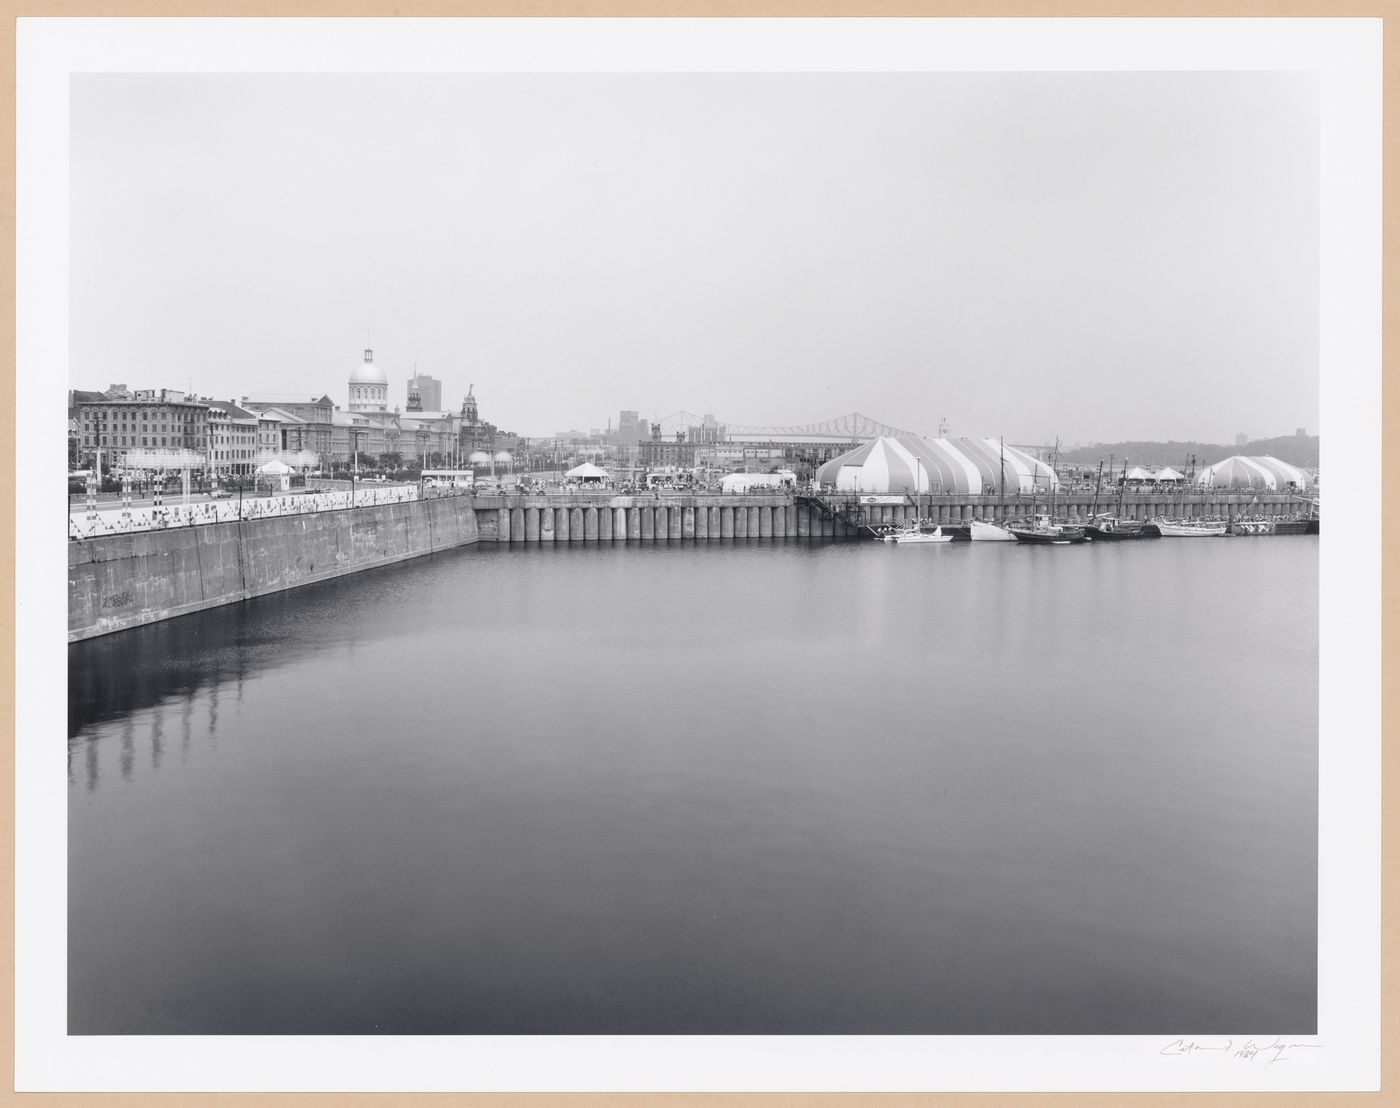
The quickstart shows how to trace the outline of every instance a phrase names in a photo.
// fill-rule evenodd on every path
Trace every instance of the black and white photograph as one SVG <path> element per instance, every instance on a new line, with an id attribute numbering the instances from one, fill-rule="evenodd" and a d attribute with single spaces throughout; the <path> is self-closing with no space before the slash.
<path id="1" fill-rule="evenodd" d="M 33 1087 L 124 1087 L 123 1064 L 160 1066 L 171 1087 L 280 1087 L 265 1066 L 326 1063 L 302 1088 L 417 1087 L 429 1071 L 366 1077 L 396 1047 L 455 1058 L 427 1087 L 798 1087 L 801 1063 L 817 1087 L 1364 1088 L 1375 1067 L 1374 1002 L 1379 731 L 1379 258 L 1379 22 L 1164 28 L 922 20 L 771 26 L 563 22 L 197 27 L 121 20 L 21 28 L 21 88 L 59 104 L 57 129 L 20 170 L 21 406 L 33 451 L 22 451 L 21 612 L 54 682 L 42 708 L 21 664 L 19 785 L 46 861 L 21 861 L 19 896 L 57 915 L 17 934 L 58 977 L 16 980 L 35 1005 Z M 26 238 L 24 175 L 49 167 L 54 239 Z M 606 1068 L 652 1044 L 683 1059 L 675 1085 Z M 854 1060 L 899 1043 L 912 1057 L 862 1086 Z M 66 486 L 66 589 L 56 576 L 58 482 Z M 597 1050 L 533 1084 L 527 1060 Z M 1005 1036 L 1025 1043 L 1023 1076 L 987 1054 Z M 53 316 L 26 323 L 25 289 L 51 297 Z M 223 1054 L 226 1068 L 181 1069 L 186 1050 Z"/>

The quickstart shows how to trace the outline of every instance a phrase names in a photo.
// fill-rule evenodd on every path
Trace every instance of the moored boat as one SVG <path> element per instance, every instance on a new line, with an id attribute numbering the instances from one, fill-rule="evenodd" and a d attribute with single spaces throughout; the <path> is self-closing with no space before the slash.
<path id="1" fill-rule="evenodd" d="M 1098 518 L 1085 525 L 1084 529 L 1092 541 L 1118 541 L 1160 537 L 1156 530 L 1148 531 L 1141 521 L 1111 517 Z"/>
<path id="2" fill-rule="evenodd" d="M 1053 545 L 1075 544 L 1087 542 L 1088 538 L 1084 528 L 1076 525 L 1055 523 L 1049 515 L 1037 515 L 1029 523 L 1009 524 L 1008 529 L 1018 542 L 1030 544 Z"/>
<path id="3" fill-rule="evenodd" d="M 1159 518 L 1151 521 L 1162 537 L 1207 537 L 1222 536 L 1227 533 L 1228 527 L 1224 522 L 1197 520 L 1170 520 Z"/>
<path id="4" fill-rule="evenodd" d="M 1050 468 L 1051 480 L 1049 484 L 1049 511 L 1036 512 L 1029 521 L 1019 521 L 1007 524 L 1007 529 L 1019 543 L 1046 545 L 1084 544 L 1089 538 L 1082 526 L 1057 522 L 1054 518 L 1055 487 L 1058 479 L 1055 475 L 1055 463 L 1058 458 L 1058 437 Z"/>
<path id="5" fill-rule="evenodd" d="M 970 538 L 974 541 L 1015 541 L 1015 537 L 1005 526 L 990 522 L 973 519 L 970 523 Z"/>
<path id="6" fill-rule="evenodd" d="M 884 542 L 905 543 L 940 543 L 952 541 L 953 537 L 952 533 L 945 533 L 940 525 L 932 531 L 924 531 L 919 520 L 915 520 L 909 524 L 896 530 L 891 531 L 881 536 Z"/>
<path id="7" fill-rule="evenodd" d="M 937 527 L 933 532 L 927 532 L 915 529 L 898 533 L 892 539 L 897 543 L 940 543 L 952 541 L 953 535 L 944 533 L 941 527 Z"/>
<path id="8" fill-rule="evenodd" d="M 1306 518 L 1288 517 L 1246 517 L 1233 520 L 1229 525 L 1229 534 L 1234 535 L 1291 535 L 1308 533 L 1309 522 Z"/>

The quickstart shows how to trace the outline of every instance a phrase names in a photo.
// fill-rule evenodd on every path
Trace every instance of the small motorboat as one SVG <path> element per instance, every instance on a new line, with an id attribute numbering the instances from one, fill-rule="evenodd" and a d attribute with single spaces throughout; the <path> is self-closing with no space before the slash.
<path id="1" fill-rule="evenodd" d="M 935 543 L 950 542 L 953 538 L 952 534 L 945 534 L 940 525 L 931 532 L 924 531 L 916 524 L 884 536 L 884 541 L 899 543 Z"/>

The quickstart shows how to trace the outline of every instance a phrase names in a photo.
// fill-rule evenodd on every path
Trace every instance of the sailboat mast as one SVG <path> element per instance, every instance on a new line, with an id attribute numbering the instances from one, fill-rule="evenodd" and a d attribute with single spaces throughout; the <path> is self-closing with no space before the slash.
<path id="1" fill-rule="evenodd" d="M 1091 515 L 1097 515 L 1097 506 L 1099 499 L 1104 463 L 1102 458 L 1099 463 L 1096 484 L 1095 493 Z"/>
<path id="2" fill-rule="evenodd" d="M 999 499 L 1001 511 L 1000 515 L 1004 518 L 1005 514 L 1004 509 L 1005 485 L 1005 468 L 1004 437 L 999 440 L 1000 444 L 1000 488 Z"/>

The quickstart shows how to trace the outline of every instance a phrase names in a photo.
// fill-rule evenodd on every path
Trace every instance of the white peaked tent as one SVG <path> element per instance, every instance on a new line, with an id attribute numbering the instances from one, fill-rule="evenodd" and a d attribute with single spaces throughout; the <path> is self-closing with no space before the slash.
<path id="1" fill-rule="evenodd" d="M 1169 466 L 1156 471 L 1152 478 L 1160 482 L 1165 481 L 1181 481 L 1185 480 L 1185 475 Z"/>
<path id="2" fill-rule="evenodd" d="M 257 484 L 272 491 L 287 491 L 290 486 L 291 467 L 279 460 L 273 459 L 258 467 L 256 471 Z"/>
<path id="3" fill-rule="evenodd" d="M 730 474 L 723 477 L 721 483 L 721 491 L 726 494 L 744 494 L 754 489 L 767 490 L 793 487 L 796 483 L 796 474 L 788 469 L 773 473 L 753 473 L 749 472 Z"/>
<path id="4" fill-rule="evenodd" d="M 1139 466 L 1134 466 L 1126 472 L 1125 479 L 1131 481 L 1139 481 L 1156 480 L 1155 476 L 1143 467 Z"/>
<path id="5" fill-rule="evenodd" d="M 564 478 L 586 482 L 600 483 L 608 477 L 607 472 L 592 463 L 585 462 L 564 473 Z"/>

